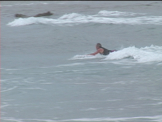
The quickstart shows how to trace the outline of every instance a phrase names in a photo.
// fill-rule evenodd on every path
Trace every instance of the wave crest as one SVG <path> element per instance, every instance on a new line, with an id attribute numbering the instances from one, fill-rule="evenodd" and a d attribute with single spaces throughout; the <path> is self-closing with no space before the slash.
<path id="1" fill-rule="evenodd" d="M 145 13 L 139 13 L 127 12 L 113 11 L 109 11 L 103 10 L 97 13 L 99 14 L 96 15 L 105 16 L 130 16 L 141 15 L 145 15 Z"/>
<path id="2" fill-rule="evenodd" d="M 161 62 L 162 60 L 162 46 L 155 46 L 151 45 L 150 47 L 146 47 L 138 48 L 134 46 L 125 48 L 120 50 L 116 52 L 114 52 L 107 56 L 105 59 L 106 60 L 122 59 L 126 58 L 131 57 L 136 60 L 136 61 L 140 63 L 149 62 Z"/>
<path id="3" fill-rule="evenodd" d="M 66 14 L 62 16 L 57 19 L 48 18 L 38 17 L 40 18 L 35 17 L 23 18 L 16 19 L 13 21 L 7 24 L 7 25 L 12 26 L 20 26 L 34 24 L 46 24 L 63 25 L 69 25 L 73 24 L 73 25 L 77 24 L 94 23 L 112 24 L 127 24 L 134 25 L 147 24 L 162 25 L 162 16 L 143 16 L 131 17 L 135 15 L 141 15 L 139 14 L 129 12 L 111 11 L 100 11 L 98 14 L 94 15 L 85 15 L 76 13 Z M 126 18 L 122 16 L 127 16 Z M 111 17 L 114 16 L 116 17 Z"/>
<path id="4" fill-rule="evenodd" d="M 150 46 L 149 46 L 138 48 L 134 46 L 129 46 L 131 47 L 124 48 L 115 52 L 113 52 L 106 56 L 100 55 L 99 54 L 94 56 L 92 55 L 76 55 L 72 58 L 71 59 L 71 60 L 84 59 L 93 59 L 100 58 L 104 60 L 121 60 L 127 58 L 129 62 L 130 58 L 137 62 L 137 63 L 141 63 L 158 62 L 162 62 L 162 46 L 156 46 L 152 45 Z"/>

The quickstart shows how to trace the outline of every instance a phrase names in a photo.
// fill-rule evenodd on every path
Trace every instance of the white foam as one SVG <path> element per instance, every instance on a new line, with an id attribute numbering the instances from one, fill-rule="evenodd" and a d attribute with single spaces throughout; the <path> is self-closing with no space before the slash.
<path id="1" fill-rule="evenodd" d="M 157 122 L 161 122 L 162 118 L 162 116 L 161 115 L 157 116 L 148 116 L 134 117 L 127 117 L 123 118 L 125 117 L 121 118 L 84 118 L 76 119 L 62 120 L 66 122 L 71 121 L 77 121 L 81 122 L 81 121 L 86 122 L 90 121 L 88 122 L 102 121 L 107 121 L 120 122 L 118 121 L 122 122 L 120 121 L 124 122 L 132 120 L 137 121 L 139 121 L 136 119 L 149 119 Z"/>
<path id="2" fill-rule="evenodd" d="M 41 24 L 46 24 L 52 22 L 53 19 L 44 18 L 30 17 L 28 18 L 22 18 L 16 19 L 12 22 L 11 22 L 6 25 L 13 26 L 20 26 L 25 25 L 36 24 L 40 23 Z"/>
<path id="3" fill-rule="evenodd" d="M 135 65 L 137 63 L 150 63 L 157 62 L 162 62 L 162 46 L 156 46 L 152 45 L 150 46 L 149 46 L 138 48 L 134 46 L 129 46 L 131 47 L 124 48 L 115 52 L 111 53 L 107 56 L 105 56 L 98 54 L 94 56 L 95 55 L 76 55 L 70 59 L 69 60 L 85 59 L 96 59 L 98 58 L 102 60 L 102 61 L 105 60 L 114 61 L 111 63 L 118 64 Z M 77 64 L 73 63 L 75 64 L 68 64 L 67 66 L 73 65 L 71 66 L 78 65 L 84 65 L 82 64 Z M 92 63 L 108 63 L 106 62 L 89 62 Z M 160 65 L 159 63 L 157 64 Z"/>
<path id="4" fill-rule="evenodd" d="M 158 116 L 147 116 L 131 117 L 115 118 L 109 118 L 111 117 L 103 118 L 86 118 L 72 119 L 60 120 L 56 117 L 53 119 L 18 119 L 9 117 L 5 117 L 1 118 L 2 120 L 7 121 L 21 122 L 24 121 L 31 121 L 46 122 L 74 122 L 72 121 L 77 122 L 99 122 L 104 121 L 111 122 L 109 121 L 114 122 L 129 122 L 133 120 L 134 121 L 139 121 L 144 119 L 149 120 L 155 121 L 157 122 L 161 122 L 162 120 L 162 116 L 160 115 L 156 115 Z"/>
<path id="5" fill-rule="evenodd" d="M 4 120 L 6 122 L 25 122 L 26 121 L 31 122 L 29 121 L 34 122 L 32 121 L 37 122 L 58 122 L 58 121 L 46 119 L 19 119 L 8 117 L 4 117 L 6 118 L 1 118 L 1 120 Z M 53 118 L 56 119 L 58 118 Z"/>
<path id="6" fill-rule="evenodd" d="M 145 13 L 139 13 L 127 12 L 113 11 L 109 11 L 103 10 L 99 12 L 98 12 L 97 16 L 117 16 L 115 17 L 122 16 L 130 16 L 141 15 L 145 15 Z"/>
<path id="7" fill-rule="evenodd" d="M 83 63 L 73 63 L 71 64 L 66 64 L 55 66 L 57 67 L 61 67 L 70 66 L 83 65 L 85 64 Z"/>
<path id="8" fill-rule="evenodd" d="M 3 90 L 0 92 L 5 92 L 13 90 L 17 88 L 17 86 L 14 86 L 14 87 L 6 89 L 7 90 Z"/>
<path id="9" fill-rule="evenodd" d="M 1 105 L 0 107 L 1 109 L 9 106 L 8 104 L 4 105 Z"/>
<path id="10" fill-rule="evenodd" d="M 93 111 L 101 109 L 102 108 L 89 108 L 85 109 L 82 109 L 82 111 Z"/>
<path id="11" fill-rule="evenodd" d="M 47 90 L 42 88 L 36 87 L 32 87 L 30 88 L 21 88 L 21 89 L 34 90 L 41 90 L 45 91 Z"/>
<path id="12" fill-rule="evenodd" d="M 106 56 L 98 55 L 93 56 L 95 55 L 75 55 L 75 56 L 70 59 L 70 60 L 83 59 L 91 59 L 102 58 Z"/>
<path id="13" fill-rule="evenodd" d="M 73 25 L 77 24 L 94 23 L 112 24 L 125 24 L 136 25 L 147 24 L 162 25 L 162 16 L 139 16 L 135 17 L 132 15 L 141 15 L 139 14 L 129 12 L 111 11 L 100 11 L 100 12 L 94 15 L 86 15 L 75 13 L 66 14 L 56 19 L 39 17 L 20 18 L 18 18 L 13 21 L 8 23 L 7 25 L 12 26 L 21 26 L 35 24 L 44 24 L 61 25 Z M 127 16 L 128 17 L 123 17 L 123 16 Z M 114 16 L 116 17 L 113 17 Z"/>
<path id="14" fill-rule="evenodd" d="M 162 60 L 162 46 L 154 46 L 152 45 L 149 47 L 136 48 L 135 46 L 125 48 L 120 50 L 116 52 L 114 52 L 107 56 L 104 60 L 117 60 L 126 58 L 130 57 L 134 59 L 139 63 L 152 62 L 161 62 Z"/>

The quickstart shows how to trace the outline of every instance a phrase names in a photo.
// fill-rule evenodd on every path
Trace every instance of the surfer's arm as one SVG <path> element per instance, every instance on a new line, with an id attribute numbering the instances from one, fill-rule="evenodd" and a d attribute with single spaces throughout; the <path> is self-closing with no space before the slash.
<path id="1" fill-rule="evenodd" d="M 89 54 L 87 55 L 95 55 L 99 53 L 97 50 L 96 52 Z"/>
<path id="2" fill-rule="evenodd" d="M 104 52 L 103 51 L 103 49 L 101 48 L 99 49 L 95 52 L 88 55 L 96 55 L 96 54 Z"/>

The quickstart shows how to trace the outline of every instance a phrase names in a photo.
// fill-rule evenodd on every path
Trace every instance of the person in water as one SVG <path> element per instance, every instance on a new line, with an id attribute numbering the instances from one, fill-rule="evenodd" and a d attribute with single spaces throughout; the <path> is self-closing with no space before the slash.
<path id="1" fill-rule="evenodd" d="M 109 50 L 103 47 L 101 47 L 103 46 L 99 43 L 96 44 L 96 49 L 97 51 L 91 54 L 88 55 L 95 55 L 99 53 L 103 55 L 107 55 L 112 52 L 117 51 L 115 50 Z"/>

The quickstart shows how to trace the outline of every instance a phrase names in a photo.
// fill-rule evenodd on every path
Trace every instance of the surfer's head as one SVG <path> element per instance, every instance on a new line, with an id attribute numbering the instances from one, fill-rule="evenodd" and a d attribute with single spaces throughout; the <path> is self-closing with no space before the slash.
<path id="1" fill-rule="evenodd" d="M 96 44 L 96 49 L 98 49 L 102 47 L 103 46 L 99 43 Z"/>

